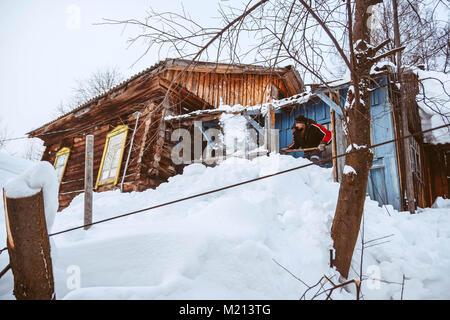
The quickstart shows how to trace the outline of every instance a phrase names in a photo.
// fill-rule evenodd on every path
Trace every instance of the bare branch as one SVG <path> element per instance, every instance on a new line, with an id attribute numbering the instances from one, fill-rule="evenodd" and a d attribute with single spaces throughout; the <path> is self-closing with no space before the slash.
<path id="1" fill-rule="evenodd" d="M 332 41 L 342 58 L 349 69 L 352 70 L 352 67 L 346 55 L 334 36 L 325 24 L 320 18 L 311 8 L 304 0 L 299 0 L 302 4 L 314 18 L 320 24 L 324 30 L 328 35 Z"/>

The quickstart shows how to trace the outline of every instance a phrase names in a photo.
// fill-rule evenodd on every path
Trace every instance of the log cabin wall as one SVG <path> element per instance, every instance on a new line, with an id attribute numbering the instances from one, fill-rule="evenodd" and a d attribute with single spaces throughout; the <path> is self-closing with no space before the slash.
<path id="1" fill-rule="evenodd" d="M 431 206 L 435 201 L 437 197 L 450 198 L 450 144 L 440 145 L 436 145 L 424 144 L 424 152 L 425 172 L 428 190 L 427 189 L 428 198 L 426 204 L 427 207 Z"/>
<path id="2" fill-rule="evenodd" d="M 156 187 L 169 177 L 176 174 L 175 169 L 170 160 L 171 143 L 164 144 L 165 130 L 162 119 L 163 109 L 157 112 L 153 112 L 158 104 L 151 101 L 148 105 L 139 110 L 140 114 L 136 125 L 137 113 L 130 114 L 126 113 L 107 123 L 84 131 L 79 136 L 66 138 L 61 142 L 47 146 L 43 159 L 54 164 L 56 152 L 63 147 L 70 148 L 70 154 L 60 187 L 59 196 L 60 210 L 68 206 L 74 197 L 84 191 L 85 136 L 90 134 L 94 135 L 94 178 L 97 179 L 108 133 L 119 125 L 128 125 L 128 131 L 123 156 L 120 167 L 119 180 L 115 186 L 111 184 L 99 186 L 95 192 L 100 192 L 119 188 L 124 174 L 126 160 L 130 149 L 133 132 L 136 126 L 136 130 L 129 161 L 126 171 L 123 187 L 124 192 L 145 190 L 150 187 Z"/>
<path id="3" fill-rule="evenodd" d="M 95 191 L 100 192 L 120 187 L 137 117 L 136 111 L 140 112 L 139 118 L 123 186 L 123 192 L 142 191 L 148 188 L 155 188 L 177 172 L 170 156 L 174 143 L 170 141 L 170 136 L 162 117 L 166 115 L 184 114 L 195 110 L 217 108 L 222 103 L 230 105 L 238 104 L 249 105 L 265 102 L 272 96 L 278 98 L 298 93 L 303 86 L 293 70 L 285 69 L 284 75 L 278 71 L 274 73 L 265 71 L 261 67 L 251 71 L 251 66 L 221 69 L 200 67 L 190 68 L 187 73 L 172 84 L 186 64 L 175 61 L 165 62 L 158 64 L 124 82 L 103 95 L 94 98 L 67 114 L 29 133 L 44 140 L 45 149 L 42 160 L 54 163 L 56 154 L 61 148 L 66 147 L 71 150 L 61 183 L 59 196 L 60 210 L 68 206 L 74 197 L 84 191 L 85 136 L 90 134 L 94 135 L 94 178 L 97 178 L 108 133 L 119 125 L 128 125 L 128 131 L 120 170 L 118 183 L 99 186 Z"/>
<path id="4" fill-rule="evenodd" d="M 121 168 L 119 175 L 120 179 L 122 178 L 126 156 L 129 151 L 129 145 L 136 121 L 136 113 L 130 115 L 125 114 L 105 124 L 100 125 L 84 131 L 78 136 L 64 139 L 68 142 L 61 145 L 70 148 L 70 153 L 66 168 L 61 183 L 59 193 L 60 209 L 66 207 L 74 197 L 84 191 L 84 173 L 85 151 L 85 136 L 90 134 L 94 135 L 94 178 L 97 178 L 98 173 L 106 140 L 107 134 L 118 125 L 124 124 L 128 125 L 128 131 Z M 148 112 L 144 109 L 138 123 L 138 129 L 134 141 L 129 165 L 128 165 L 125 183 L 134 182 L 137 166 L 135 159 L 138 152 L 138 146 L 143 137 L 143 120 Z M 60 144 L 55 144 L 45 148 L 51 152 L 46 152 L 44 160 L 47 160 L 53 163 L 55 159 L 56 152 L 60 149 Z M 107 185 L 101 186 L 96 191 L 103 191 L 112 189 L 112 186 Z"/>

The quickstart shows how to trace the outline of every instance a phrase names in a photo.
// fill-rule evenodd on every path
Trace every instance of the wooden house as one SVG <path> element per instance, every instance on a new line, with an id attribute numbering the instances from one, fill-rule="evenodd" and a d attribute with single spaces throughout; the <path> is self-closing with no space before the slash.
<path id="1" fill-rule="evenodd" d="M 331 82 L 327 86 L 311 85 L 311 90 L 305 91 L 304 85 L 298 74 L 292 67 L 269 69 L 259 66 L 200 62 L 190 66 L 187 60 L 169 59 L 155 65 L 125 81 L 107 92 L 90 100 L 63 116 L 29 133 L 31 137 L 41 137 L 46 147 L 42 159 L 54 163 L 60 182 L 60 209 L 66 207 L 75 196 L 83 192 L 84 178 L 85 135 L 94 135 L 94 164 L 95 190 L 99 192 L 119 188 L 125 192 L 154 188 L 172 176 L 182 172 L 182 166 L 172 162 L 171 153 L 178 143 L 170 138 L 175 129 L 184 128 L 192 132 L 196 130 L 203 136 L 202 149 L 214 143 L 207 133 L 209 128 L 220 128 L 219 118 L 225 113 L 235 113 L 245 117 L 249 128 L 254 128 L 259 136 L 264 136 L 262 150 L 273 152 L 286 147 L 292 142 L 291 128 L 296 116 L 304 115 L 323 125 L 333 132 L 332 152 L 326 156 L 344 154 L 347 148 L 343 131 L 342 110 L 340 106 L 344 105 L 349 84 L 341 81 Z M 408 188 L 413 188 L 416 207 L 430 207 L 438 196 L 449 198 L 449 183 L 450 145 L 434 145 L 425 142 L 421 134 L 409 139 L 411 163 L 407 167 L 401 140 L 375 148 L 373 165 L 370 171 L 367 192 L 370 197 L 383 205 L 391 205 L 398 210 L 406 210 L 406 192 Z M 386 69 L 376 72 L 371 90 L 371 145 L 402 137 L 402 105 L 406 105 L 408 127 L 412 134 L 422 130 L 416 97 L 418 90 L 417 76 L 412 72 L 405 74 L 406 99 L 401 103 L 399 90 L 395 84 L 395 72 Z M 335 180 L 339 182 L 343 171 L 344 158 L 340 158 L 325 165 L 333 168 Z M 407 172 L 413 173 L 413 186 L 408 186 L 405 177 Z M 223 105 L 241 105 L 236 108 L 219 108 Z M 293 153 L 293 157 L 300 157 L 303 153 Z"/>
<path id="2" fill-rule="evenodd" d="M 87 135 L 94 135 L 94 163 L 95 191 L 99 192 L 119 188 L 123 191 L 140 191 L 155 187 L 177 173 L 177 167 L 171 162 L 170 153 L 174 143 L 170 141 L 170 123 L 164 120 L 167 116 L 185 114 L 193 111 L 217 109 L 221 104 L 234 105 L 253 105 L 294 95 L 304 90 L 302 81 L 296 71 L 291 67 L 271 69 L 251 65 L 198 62 L 192 65 L 187 61 L 176 59 L 167 59 L 147 69 L 125 81 L 101 95 L 93 98 L 66 114 L 30 132 L 28 136 L 43 139 L 45 149 L 41 160 L 53 163 L 57 171 L 60 182 L 59 199 L 60 209 L 67 207 L 73 198 L 84 191 L 85 149 L 85 140 Z"/>

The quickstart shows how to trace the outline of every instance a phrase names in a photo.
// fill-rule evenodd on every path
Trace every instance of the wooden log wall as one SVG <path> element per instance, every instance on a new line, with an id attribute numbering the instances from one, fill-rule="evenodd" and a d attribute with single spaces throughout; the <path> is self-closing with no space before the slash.
<path id="1" fill-rule="evenodd" d="M 48 161 L 54 163 L 56 152 L 62 147 L 70 147 L 70 153 L 66 168 L 62 180 L 59 191 L 59 198 L 60 210 L 68 206 L 74 197 L 84 191 L 84 164 L 85 142 L 85 135 L 91 134 L 94 135 L 94 179 L 97 179 L 103 153 L 106 141 L 107 134 L 118 125 L 128 125 L 128 133 L 121 165 L 118 184 L 114 186 L 110 185 L 101 186 L 95 191 L 98 192 L 109 190 L 120 187 L 120 183 L 123 175 L 126 159 L 129 151 L 131 139 L 136 122 L 136 118 L 137 114 L 134 112 L 130 114 L 125 114 L 110 122 L 86 131 L 79 135 L 69 139 L 65 139 L 65 143 L 56 143 L 47 147 L 48 151 L 43 159 Z M 145 120 L 151 111 L 152 103 L 151 107 L 146 107 L 140 110 L 141 114 L 138 123 L 129 163 L 125 177 L 124 184 L 135 183 L 136 179 L 138 164 L 137 159 L 139 155 L 141 144 L 145 131 Z M 71 140 L 71 143 L 66 142 Z"/>
<path id="2" fill-rule="evenodd" d="M 163 121 L 163 108 L 158 112 L 153 112 L 156 106 L 155 102 L 150 104 L 139 112 L 141 112 L 138 122 L 129 162 L 125 176 L 123 188 L 124 192 L 137 191 L 142 191 L 149 188 L 155 188 L 170 177 L 177 173 L 170 157 L 171 149 L 174 145 L 166 135 L 165 121 Z M 74 197 L 84 192 L 84 163 L 85 141 L 84 134 L 94 134 L 94 179 L 97 179 L 106 140 L 107 134 L 117 126 L 124 124 L 128 125 L 128 133 L 121 165 L 118 183 L 100 186 L 94 191 L 100 192 L 119 188 L 124 173 L 126 161 L 130 146 L 131 139 L 136 122 L 137 115 L 134 113 L 130 115 L 123 115 L 116 120 L 102 126 L 96 130 L 84 132 L 80 137 L 74 137 L 71 144 L 64 144 L 71 149 L 70 154 L 60 187 L 59 194 L 59 211 L 68 206 Z M 54 162 L 56 152 L 64 145 L 61 143 L 48 146 L 46 150 L 52 150 L 51 154 L 47 153 L 47 161 Z"/>

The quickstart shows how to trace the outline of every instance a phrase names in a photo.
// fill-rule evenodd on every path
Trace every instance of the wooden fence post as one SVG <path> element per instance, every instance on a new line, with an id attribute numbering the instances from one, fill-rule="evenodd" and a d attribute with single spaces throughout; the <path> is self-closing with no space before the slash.
<path id="1" fill-rule="evenodd" d="M 275 125 L 275 112 L 273 107 L 270 103 L 268 106 L 268 110 L 265 119 L 265 134 L 266 148 L 268 151 L 268 153 L 277 153 L 279 152 L 279 148 L 278 135 L 276 134 Z"/>
<path id="2" fill-rule="evenodd" d="M 92 210 L 93 188 L 93 158 L 94 150 L 93 152 L 94 142 L 94 135 L 86 135 L 85 162 L 85 184 L 84 207 L 84 225 L 92 223 Z M 86 230 L 90 228 L 90 225 L 83 228 Z"/>
<path id="3" fill-rule="evenodd" d="M 28 197 L 18 198 L 8 198 L 5 191 L 3 190 L 4 205 L 5 213 L 5 223 L 7 231 L 7 244 L 10 260 L 10 264 L 14 278 L 14 294 L 17 300 L 50 300 L 55 299 L 54 284 L 49 238 L 46 223 L 43 194 L 42 190 L 36 194 Z"/>

